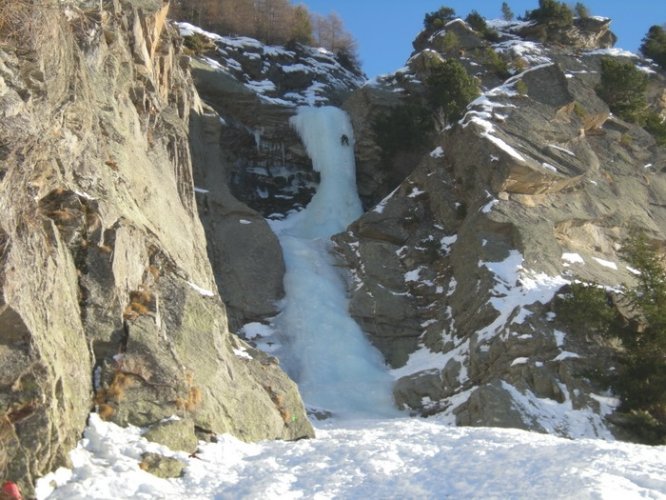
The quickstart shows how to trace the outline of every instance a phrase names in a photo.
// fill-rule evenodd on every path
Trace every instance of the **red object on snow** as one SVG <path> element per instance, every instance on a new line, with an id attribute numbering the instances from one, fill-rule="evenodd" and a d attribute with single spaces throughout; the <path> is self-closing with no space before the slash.
<path id="1" fill-rule="evenodd" d="M 6 481 L 2 487 L 2 492 L 8 499 L 13 500 L 22 500 L 23 498 L 21 494 L 20 490 L 17 484 L 11 481 Z"/>

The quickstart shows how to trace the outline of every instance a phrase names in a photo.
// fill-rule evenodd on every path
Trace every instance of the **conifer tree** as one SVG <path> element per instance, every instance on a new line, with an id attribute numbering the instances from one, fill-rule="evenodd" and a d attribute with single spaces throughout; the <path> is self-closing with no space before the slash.
<path id="1" fill-rule="evenodd" d="M 653 25 L 643 39 L 640 48 L 641 53 L 646 57 L 652 59 L 664 69 L 666 69 L 666 30 L 661 26 Z"/>
<path id="2" fill-rule="evenodd" d="M 464 20 L 477 32 L 484 33 L 488 28 L 485 20 L 476 10 L 472 10 Z"/>
<path id="3" fill-rule="evenodd" d="M 632 62 L 624 62 L 610 57 L 606 57 L 601 60 L 601 81 L 596 90 L 599 96 L 608 104 L 611 111 L 626 121 L 643 125 L 646 117 L 647 105 L 645 94 L 648 81 L 647 75 L 636 68 Z"/>
<path id="4" fill-rule="evenodd" d="M 480 94 L 478 80 L 468 74 L 464 66 L 457 59 L 447 59 L 444 63 L 433 69 L 431 76 L 427 80 L 428 88 L 432 104 L 443 112 L 448 124 L 462 118 L 467 105 Z"/>
<path id="5" fill-rule="evenodd" d="M 451 20 L 455 19 L 456 15 L 454 9 L 444 6 L 436 11 L 432 12 L 426 14 L 424 18 L 424 28 L 428 30 L 437 30 L 443 28 L 446 23 Z"/>
<path id="6" fill-rule="evenodd" d="M 539 8 L 527 12 L 525 16 L 526 20 L 536 21 L 537 23 L 546 25 L 557 28 L 565 28 L 572 25 L 573 21 L 573 13 L 565 3 L 554 0 L 539 0 Z"/>
<path id="7" fill-rule="evenodd" d="M 512 21 L 514 18 L 514 14 L 507 2 L 503 2 L 501 8 L 502 16 L 505 21 Z"/>
<path id="8" fill-rule="evenodd" d="M 640 233 L 632 236 L 624 247 L 624 255 L 628 263 L 639 272 L 637 286 L 629 290 L 627 294 L 637 318 L 630 327 L 618 329 L 617 333 L 622 342 L 624 350 L 619 356 L 621 369 L 614 383 L 622 401 L 621 410 L 628 414 L 628 424 L 639 440 L 651 444 L 666 444 L 666 273 L 664 260 L 649 243 L 644 234 Z"/>
<path id="9" fill-rule="evenodd" d="M 576 15 L 580 18 L 587 18 L 590 16 L 590 12 L 587 6 L 581 2 L 577 2 L 574 7 L 574 11 Z"/>
<path id="10" fill-rule="evenodd" d="M 622 315 L 619 308 L 612 306 L 604 289 L 593 284 L 571 284 L 571 293 L 558 307 L 558 315 L 567 322 L 574 331 L 596 334 L 620 341 L 622 347 L 615 352 L 618 370 L 600 377 L 602 381 L 609 383 L 620 400 L 621 404 L 613 420 L 636 440 L 649 444 L 666 444 L 666 262 L 642 232 L 633 232 L 625 243 L 623 250 L 623 257 L 636 273 L 637 281 L 633 287 L 626 287 L 617 302 L 623 304 Z"/>

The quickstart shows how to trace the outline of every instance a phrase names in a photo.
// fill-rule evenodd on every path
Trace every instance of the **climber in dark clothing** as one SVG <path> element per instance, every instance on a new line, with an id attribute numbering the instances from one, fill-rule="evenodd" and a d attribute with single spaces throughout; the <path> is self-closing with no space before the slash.
<path id="1" fill-rule="evenodd" d="M 340 141 L 341 141 L 341 145 L 345 146 L 349 146 L 349 139 L 347 135 L 346 134 L 342 134 Z"/>

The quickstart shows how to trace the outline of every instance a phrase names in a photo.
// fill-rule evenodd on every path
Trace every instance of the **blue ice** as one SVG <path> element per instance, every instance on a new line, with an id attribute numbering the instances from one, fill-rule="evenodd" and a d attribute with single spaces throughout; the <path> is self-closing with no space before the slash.
<path id="1" fill-rule="evenodd" d="M 354 136 L 349 118 L 345 112 L 335 107 L 303 107 L 291 120 L 291 124 L 300 136 L 313 163 L 313 168 L 321 174 L 321 183 L 307 208 L 273 225 L 283 248 L 286 270 L 284 281 L 286 293 L 285 305 L 275 324 L 284 337 L 283 346 L 279 354 L 282 364 L 298 385 L 304 400 L 308 406 L 329 411 L 338 417 L 368 418 L 398 415 L 392 396 L 393 378 L 389 375 L 381 355 L 369 342 L 358 325 L 349 315 L 345 282 L 330 253 L 332 235 L 342 231 L 363 213 L 355 183 Z"/>

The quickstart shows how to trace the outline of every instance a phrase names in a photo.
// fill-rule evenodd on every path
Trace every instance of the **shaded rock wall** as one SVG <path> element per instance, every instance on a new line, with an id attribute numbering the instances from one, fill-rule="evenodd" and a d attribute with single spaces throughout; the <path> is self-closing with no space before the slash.
<path id="1" fill-rule="evenodd" d="M 247 37 L 225 37 L 205 32 L 186 24 L 180 24 L 184 37 L 197 33 L 209 39 L 208 50 L 192 59 L 192 74 L 199 93 L 209 107 L 200 114 L 192 115 L 191 147 L 196 161 L 194 172 L 199 210 L 208 241 L 208 250 L 219 290 L 228 308 L 232 330 L 236 331 L 248 322 L 264 322 L 279 313 L 279 302 L 284 296 L 283 284 L 284 264 L 280 247 L 274 234 L 265 221 L 265 217 L 279 219 L 291 211 L 304 208 L 311 199 L 319 180 L 299 138 L 290 125 L 289 118 L 295 114 L 297 106 L 312 104 L 340 104 L 345 96 L 358 87 L 362 79 L 358 72 L 344 68 L 332 53 L 297 44 L 293 47 L 268 46 Z"/>
<path id="2" fill-rule="evenodd" d="M 206 112 L 193 114 L 191 120 L 191 134 L 190 138 L 195 167 L 194 174 L 198 192 L 196 196 L 199 206 L 199 213 L 206 232 L 209 255 L 219 290 L 227 307 L 232 331 L 236 331 L 244 324 L 251 321 L 259 321 L 277 314 L 279 301 L 284 295 L 283 281 L 284 267 L 281 248 L 276 237 L 260 213 L 238 200 L 231 191 L 230 167 L 233 163 L 232 156 L 243 157 L 242 151 L 247 151 L 237 143 L 224 140 L 224 132 L 230 133 L 221 123 L 218 114 L 209 108 Z M 249 148 L 248 154 L 252 156 L 258 153 L 253 143 Z"/>

